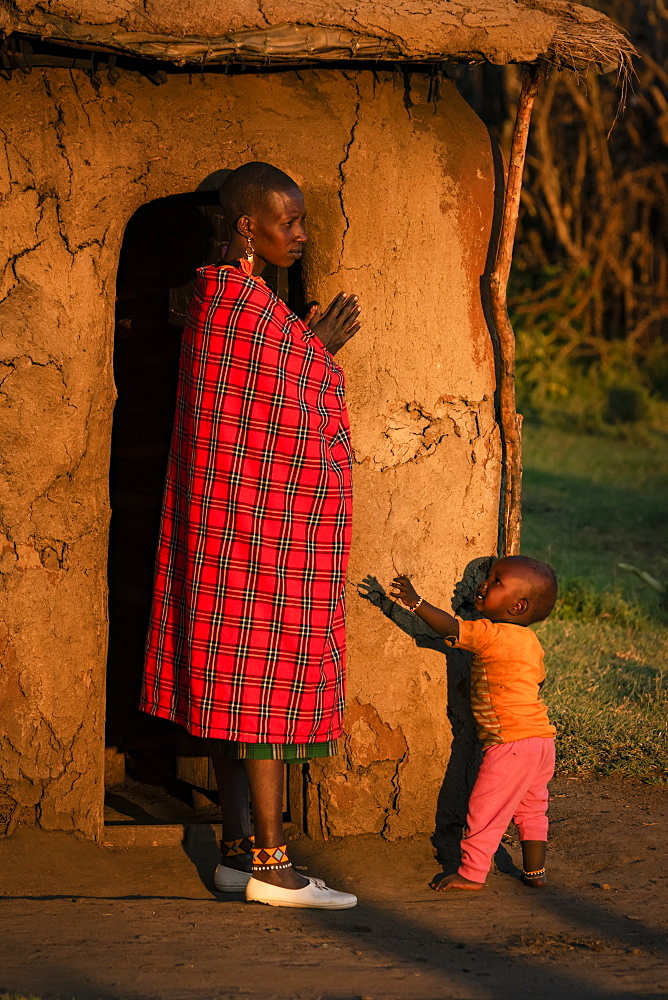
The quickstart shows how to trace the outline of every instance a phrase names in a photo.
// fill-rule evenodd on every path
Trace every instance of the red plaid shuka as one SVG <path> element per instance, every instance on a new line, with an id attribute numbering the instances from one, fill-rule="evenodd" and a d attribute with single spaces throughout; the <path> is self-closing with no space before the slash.
<path id="1" fill-rule="evenodd" d="M 343 373 L 311 331 L 262 283 L 237 268 L 211 266 L 200 269 L 184 332 L 176 415 L 167 475 L 141 706 L 145 712 L 178 722 L 194 735 L 250 742 L 312 743 L 339 737 L 344 695 L 344 585 L 350 538 L 351 506 L 351 455 Z"/>

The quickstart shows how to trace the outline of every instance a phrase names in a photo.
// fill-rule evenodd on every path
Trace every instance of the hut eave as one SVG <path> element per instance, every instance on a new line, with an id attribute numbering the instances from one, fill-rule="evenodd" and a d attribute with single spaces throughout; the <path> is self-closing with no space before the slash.
<path id="1" fill-rule="evenodd" d="M 399 0 L 392 0 L 380 8 L 370 3 L 350 9 L 339 5 L 271 0 L 258 6 L 241 0 L 229 11 L 214 10 L 211 0 L 194 0 L 187 15 L 168 0 L 148 1 L 145 13 L 112 0 L 102 6 L 109 19 L 100 19 L 100 4 L 63 2 L 58 5 L 59 14 L 46 12 L 40 7 L 0 0 L 0 32 L 86 49 L 106 51 L 179 66 L 235 63 L 258 64 L 289 64 L 372 61 L 440 63 L 446 61 L 532 64 L 540 62 L 581 72 L 591 68 L 598 72 L 628 70 L 634 49 L 622 32 L 602 13 L 562 0 L 466 0 L 460 3 L 429 5 L 418 0 L 408 8 Z"/>

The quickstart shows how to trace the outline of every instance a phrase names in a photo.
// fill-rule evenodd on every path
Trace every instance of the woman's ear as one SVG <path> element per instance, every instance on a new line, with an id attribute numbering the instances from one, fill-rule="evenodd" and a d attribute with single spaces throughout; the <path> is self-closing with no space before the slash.
<path id="1" fill-rule="evenodd" d="M 516 601 L 508 610 L 510 615 L 517 617 L 524 615 L 529 607 L 528 599 L 522 598 Z"/>
<path id="2" fill-rule="evenodd" d="M 238 233 L 246 240 L 251 235 L 251 221 L 250 217 L 246 215 L 243 215 L 237 219 L 235 226 Z"/>

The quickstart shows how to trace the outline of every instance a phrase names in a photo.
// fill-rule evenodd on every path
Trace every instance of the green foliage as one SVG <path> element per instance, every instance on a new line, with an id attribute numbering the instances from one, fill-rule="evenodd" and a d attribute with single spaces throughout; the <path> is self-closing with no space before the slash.
<path id="1" fill-rule="evenodd" d="M 577 578 L 560 582 L 558 599 L 552 616 L 565 621 L 595 622 L 604 621 L 624 626 L 639 627 L 648 623 L 648 610 L 624 598 L 619 590 L 600 590 L 594 583 Z"/>
<path id="2" fill-rule="evenodd" d="M 668 346 L 657 337 L 648 344 L 624 338 L 624 330 L 606 330 L 606 336 L 594 334 L 584 322 L 584 316 L 573 318 L 580 300 L 585 298 L 591 279 L 590 269 L 585 267 L 573 270 L 560 263 L 537 267 L 519 261 L 511 274 L 508 292 L 510 317 L 516 336 L 516 378 L 518 410 L 531 420 L 578 432 L 623 436 L 638 431 L 638 425 L 665 426 L 668 416 Z M 566 320 L 565 311 L 572 317 Z"/>
<path id="3" fill-rule="evenodd" d="M 563 773 L 590 772 L 599 774 L 637 777 L 653 783 L 668 781 L 668 673 L 665 662 L 665 631 L 629 629 L 609 624 L 596 625 L 579 622 L 549 621 L 538 631 L 549 663 L 549 677 L 545 692 L 551 718 L 558 730 L 558 769 Z"/>
<path id="4" fill-rule="evenodd" d="M 558 318 L 547 313 L 539 315 L 535 325 L 529 328 L 521 312 L 516 311 L 510 315 L 516 334 L 516 381 L 518 410 L 531 420 L 571 431 L 621 436 L 637 432 L 640 424 L 650 427 L 664 426 L 668 417 L 668 348 L 655 343 L 649 353 L 637 354 L 634 344 L 622 340 L 608 341 L 582 337 L 578 334 L 560 332 Z"/>
<path id="5" fill-rule="evenodd" d="M 591 0 L 626 31 L 639 52 L 628 102 L 621 108 L 619 80 L 612 74 L 585 77 L 566 71 L 551 75 L 541 84 L 533 109 L 508 295 L 509 314 L 517 336 L 518 399 L 524 415 L 554 426 L 616 436 L 635 434 L 640 423 L 657 426 L 668 423 L 668 346 L 665 341 L 668 316 L 668 252 L 664 234 L 668 220 L 668 162 L 665 157 L 668 80 L 664 68 L 668 29 L 665 0 Z M 459 68 L 455 74 L 461 91 L 498 139 L 508 159 L 521 82 L 520 68 L 481 66 L 473 69 Z"/>
<path id="6" fill-rule="evenodd" d="M 603 415 L 605 420 L 610 423 L 632 423 L 640 421 L 647 415 L 647 398 L 643 387 L 639 385 L 612 384 L 608 387 L 606 395 L 606 407 Z"/>
<path id="7" fill-rule="evenodd" d="M 32 993 L 29 995 L 21 993 L 2 993 L 0 996 L 0 1000 L 46 1000 L 46 998 L 35 997 Z M 69 998 L 69 1000 L 75 1000 L 75 998 Z"/>
<path id="8" fill-rule="evenodd" d="M 553 563 L 559 576 L 561 592 L 570 606 L 579 597 L 585 607 L 590 606 L 594 595 L 613 594 L 646 613 L 652 622 L 667 621 L 661 609 L 661 596 L 634 573 L 619 569 L 619 563 L 633 564 L 660 581 L 666 580 L 668 565 L 668 519 L 665 512 L 668 493 L 668 439 L 664 434 L 650 433 L 641 441 L 612 437 L 603 441 L 595 436 L 566 433 L 555 428 L 524 423 L 524 487 L 522 551 Z M 569 596 L 569 582 L 577 580 L 591 592 L 587 599 L 575 593 Z M 596 598 L 595 612 L 611 613 L 613 598 Z"/>
<path id="9" fill-rule="evenodd" d="M 34 997 L 33 995 L 29 996 L 22 994 L 11 993 L 13 994 L 6 993 L 2 993 L 0 996 L 0 1000 L 40 1000 L 40 998 Z"/>
<path id="10" fill-rule="evenodd" d="M 651 346 L 646 355 L 643 366 L 646 380 L 650 390 L 656 397 L 664 401 L 668 401 L 668 346 L 658 341 Z"/>
<path id="11" fill-rule="evenodd" d="M 665 498 L 668 493 L 668 438 L 657 433 L 640 442 L 610 437 L 602 448 L 600 439 L 527 424 L 525 428 L 525 498 L 522 552 L 553 563 L 559 578 L 559 599 L 553 615 L 536 629 L 546 651 L 548 679 L 544 695 L 558 731 L 558 769 L 565 774 L 587 772 L 635 777 L 649 782 L 664 781 L 668 773 L 668 667 L 666 660 L 668 614 L 662 604 L 663 596 L 641 578 L 643 573 L 664 581 L 668 564 L 668 520 L 665 515 Z M 618 570 L 620 562 L 643 568 L 640 574 Z"/>

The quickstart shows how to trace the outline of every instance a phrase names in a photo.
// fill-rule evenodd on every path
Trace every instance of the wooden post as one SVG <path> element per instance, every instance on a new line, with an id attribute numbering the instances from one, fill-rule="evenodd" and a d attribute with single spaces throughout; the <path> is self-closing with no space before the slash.
<path id="1" fill-rule="evenodd" d="M 492 313 L 499 346 L 498 394 L 504 457 L 504 471 L 500 511 L 501 532 L 499 550 L 501 556 L 518 554 L 520 546 L 522 473 L 521 418 L 516 412 L 515 395 L 515 339 L 507 309 L 507 287 L 512 260 L 512 254 L 520 203 L 522 181 L 530 121 L 534 100 L 544 73 L 542 65 L 532 65 L 527 68 L 523 81 L 512 140 L 501 227 L 494 269 L 490 277 L 490 294 Z"/>

